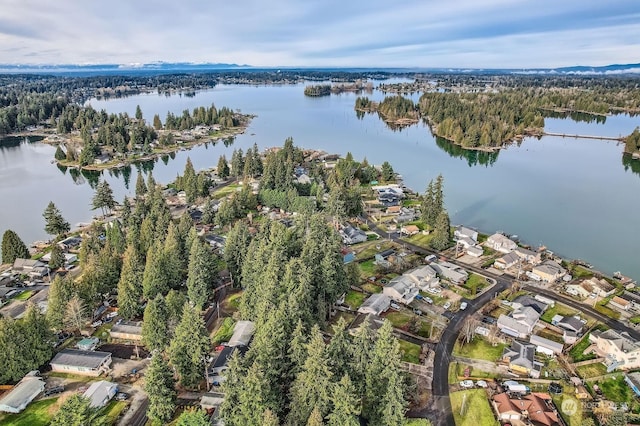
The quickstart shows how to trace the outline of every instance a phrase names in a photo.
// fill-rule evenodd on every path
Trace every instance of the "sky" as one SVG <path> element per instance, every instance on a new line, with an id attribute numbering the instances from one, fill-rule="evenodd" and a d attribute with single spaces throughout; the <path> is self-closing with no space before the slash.
<path id="1" fill-rule="evenodd" d="M 232 63 L 258 66 L 349 67 L 526 68 L 547 68 L 580 65 L 601 65 L 640 62 L 640 0 L 356 0 L 152 0 L 0 0 L 0 64 L 129 64 L 157 62 Z"/>

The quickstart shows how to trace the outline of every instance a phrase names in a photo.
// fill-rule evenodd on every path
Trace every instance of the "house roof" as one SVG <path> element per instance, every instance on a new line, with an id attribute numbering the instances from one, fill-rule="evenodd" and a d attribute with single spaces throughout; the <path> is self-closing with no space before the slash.
<path id="1" fill-rule="evenodd" d="M 564 347 L 563 343 L 556 342 L 534 334 L 530 338 L 530 343 L 534 345 L 549 349 L 556 353 L 561 353 Z"/>
<path id="2" fill-rule="evenodd" d="M 610 302 L 617 304 L 624 307 L 628 306 L 630 303 L 630 302 L 624 299 L 617 296 L 614 296 L 611 300 Z"/>
<path id="3" fill-rule="evenodd" d="M 94 369 L 99 367 L 106 359 L 111 357 L 111 353 L 98 351 L 89 351 L 69 349 L 64 349 L 57 354 L 51 361 L 50 364 L 55 365 L 60 365 L 78 367 L 82 367 Z"/>
<path id="4" fill-rule="evenodd" d="M 498 233 L 494 233 L 496 234 L 491 235 L 487 240 L 488 243 L 494 245 L 500 245 L 506 247 L 506 248 L 511 247 L 516 248 L 517 244 L 504 235 Z"/>
<path id="5" fill-rule="evenodd" d="M 541 273 L 549 275 L 557 275 L 561 274 L 564 270 L 559 264 L 550 260 L 546 260 L 543 264 L 535 266 L 533 269 L 533 272 L 538 274 Z"/>
<path id="6" fill-rule="evenodd" d="M 475 231 L 462 225 L 457 228 L 456 227 L 455 233 L 459 234 L 458 235 L 470 238 L 474 241 L 476 239 L 473 237 L 477 237 L 477 231 Z"/>
<path id="7" fill-rule="evenodd" d="M 13 269 L 31 269 L 39 267 L 45 267 L 46 265 L 42 262 L 38 260 L 18 258 L 14 260 Z"/>
<path id="8" fill-rule="evenodd" d="M 519 334 L 525 335 L 530 332 L 529 328 L 524 324 L 511 317 L 505 315 L 501 315 L 498 319 L 497 324 L 499 328 L 507 328 L 513 330 Z M 511 332 L 507 334 L 512 334 Z"/>
<path id="9" fill-rule="evenodd" d="M 624 352 L 628 352 L 633 351 L 640 350 L 640 342 L 632 340 L 628 334 L 624 333 L 617 332 L 616 330 L 610 329 L 605 331 L 593 331 L 590 335 L 600 339 L 607 340 L 614 344 L 618 349 Z"/>
<path id="10" fill-rule="evenodd" d="M 616 289 L 616 287 L 615 286 L 604 279 L 599 279 L 595 277 L 593 277 L 589 279 L 584 281 L 584 283 L 586 283 L 592 286 L 598 287 L 602 292 L 608 293 Z"/>
<path id="11" fill-rule="evenodd" d="M 225 346 L 221 351 L 216 359 L 214 360 L 210 366 L 210 371 L 224 366 L 226 365 L 233 354 L 237 349 L 236 347 Z"/>
<path id="12" fill-rule="evenodd" d="M 483 249 L 480 247 L 474 245 L 467 248 L 466 251 L 471 254 L 475 254 L 480 255 L 484 253 Z"/>
<path id="13" fill-rule="evenodd" d="M 130 322 L 124 321 L 119 324 L 114 324 L 111 330 L 111 334 L 116 333 L 136 335 L 142 335 L 142 322 Z"/>
<path id="14" fill-rule="evenodd" d="M 405 272 L 405 275 L 417 282 L 426 281 L 430 280 L 432 278 L 436 277 L 437 274 L 435 270 L 428 265 L 424 265 L 426 266 L 419 267 L 409 271 Z"/>
<path id="15" fill-rule="evenodd" d="M 30 402 L 35 396 L 45 388 L 45 383 L 41 377 L 31 376 L 26 376 L 15 386 L 0 399 L 0 406 L 10 407 L 15 409 L 19 409 Z"/>
<path id="16" fill-rule="evenodd" d="M 541 314 L 548 308 L 548 304 L 547 304 L 528 295 L 522 295 L 513 300 L 513 304 L 517 303 L 524 307 L 530 307 L 535 310 Z"/>
<path id="17" fill-rule="evenodd" d="M 522 247 L 517 247 L 514 251 L 514 252 L 522 257 L 535 257 L 539 255 L 539 253 Z"/>
<path id="18" fill-rule="evenodd" d="M 521 366 L 530 369 L 534 369 L 535 347 L 534 345 L 524 343 L 514 340 L 509 348 L 505 348 L 503 352 L 503 358 L 509 358 L 509 363 L 515 365 Z"/>
<path id="19" fill-rule="evenodd" d="M 392 288 L 401 295 L 403 295 L 415 286 L 411 279 L 407 275 L 403 275 L 398 277 L 393 278 L 389 283 L 384 286 L 388 288 Z"/>
<path id="20" fill-rule="evenodd" d="M 526 413 L 528 418 L 532 424 L 542 426 L 552 426 L 561 425 L 557 413 L 550 402 L 551 398 L 548 394 L 542 393 L 533 393 L 520 398 L 511 398 L 505 393 L 500 394 L 495 395 L 493 399 L 497 410 L 500 414 L 513 412 L 519 414 Z"/>
<path id="21" fill-rule="evenodd" d="M 248 321 L 239 321 L 235 324 L 232 336 L 226 345 L 231 347 L 236 346 L 248 346 L 250 341 L 253 336 L 255 332 L 255 323 Z"/>
<path id="22" fill-rule="evenodd" d="M 560 320 L 559 321 L 557 325 L 563 328 L 566 328 L 577 332 L 581 331 L 584 326 L 584 325 L 579 319 L 572 316 L 567 316 L 565 317 L 564 317 Z"/>
<path id="23" fill-rule="evenodd" d="M 519 308 L 515 310 L 510 315 L 519 322 L 524 324 L 526 324 L 531 330 L 540 317 L 540 314 L 536 310 L 529 306 L 524 306 L 526 307 Z"/>
<path id="24" fill-rule="evenodd" d="M 512 265 L 520 261 L 520 257 L 516 254 L 512 252 L 510 252 L 497 259 L 496 262 L 500 262 L 505 264 L 506 265 Z"/>
<path id="25" fill-rule="evenodd" d="M 396 253 L 394 249 L 388 249 L 378 253 L 377 255 L 381 256 L 382 258 L 386 258 Z"/>
<path id="26" fill-rule="evenodd" d="M 105 401 L 110 400 L 117 391 L 118 385 L 114 383 L 106 381 L 99 381 L 91 384 L 88 389 L 84 392 L 83 397 L 90 399 L 90 406 L 95 407 L 101 407 L 105 405 Z"/>
<path id="27" fill-rule="evenodd" d="M 407 226 L 403 226 L 404 230 L 407 232 L 411 233 L 415 232 L 419 232 L 419 228 L 415 225 L 405 225 Z"/>
<path id="28" fill-rule="evenodd" d="M 381 293 L 376 293 L 368 297 L 363 303 L 357 311 L 362 312 L 368 310 L 380 313 L 385 311 L 389 307 L 390 301 L 389 297 Z"/>

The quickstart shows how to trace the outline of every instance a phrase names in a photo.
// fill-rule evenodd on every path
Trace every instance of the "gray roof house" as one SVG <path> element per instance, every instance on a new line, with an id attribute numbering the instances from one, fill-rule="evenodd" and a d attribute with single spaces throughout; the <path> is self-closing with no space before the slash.
<path id="1" fill-rule="evenodd" d="M 104 372 L 108 372 L 112 359 L 111 353 L 98 351 L 88 351 L 69 349 L 64 349 L 57 354 L 50 362 L 52 371 L 91 376 L 98 376 Z"/>
<path id="2" fill-rule="evenodd" d="M 398 215 L 393 218 L 393 222 L 400 223 L 409 222 L 414 220 L 416 215 L 414 210 L 409 208 L 403 207 L 402 207 Z"/>
<path id="3" fill-rule="evenodd" d="M 522 260 L 515 252 L 510 252 L 495 260 L 494 266 L 499 269 L 507 269 L 516 265 Z"/>
<path id="4" fill-rule="evenodd" d="M 17 258 L 19 259 L 15 259 L 12 269 L 15 272 L 21 274 L 26 274 L 32 277 L 43 277 L 49 273 L 49 269 L 46 264 L 38 260 Z"/>
<path id="5" fill-rule="evenodd" d="M 340 234 L 343 240 L 344 244 L 350 245 L 359 243 L 367 241 L 367 236 L 365 232 L 361 230 L 350 225 L 346 225 L 340 232 Z"/>
<path id="6" fill-rule="evenodd" d="M 536 310 L 529 306 L 524 307 L 518 307 L 512 312 L 510 316 L 502 315 L 498 318 L 497 325 L 502 332 L 511 336 L 519 338 L 523 338 L 531 334 L 536 324 L 539 319 L 540 315 Z"/>
<path id="7" fill-rule="evenodd" d="M 378 294 L 373 294 L 367 298 L 359 308 L 357 312 L 365 314 L 370 314 L 378 316 L 382 313 L 388 310 L 390 305 L 391 299 L 387 295 L 380 293 L 376 293 Z"/>
<path id="8" fill-rule="evenodd" d="M 489 247 L 497 251 L 505 254 L 511 252 L 517 248 L 517 244 L 502 234 L 497 233 L 492 235 L 487 239 L 486 244 Z"/>
<path id="9" fill-rule="evenodd" d="M 419 290 L 415 284 L 409 277 L 403 275 L 393 279 L 383 287 L 383 294 L 395 301 L 406 305 L 410 304 L 414 299 L 417 294 L 418 296 Z"/>
<path id="10" fill-rule="evenodd" d="M 531 250 L 519 247 L 514 250 L 514 253 L 527 262 L 535 265 L 541 263 L 541 252 L 535 252 Z"/>
<path id="11" fill-rule="evenodd" d="M 517 372 L 525 373 L 534 378 L 538 378 L 540 374 L 540 364 L 535 362 L 535 353 L 536 347 L 533 345 L 520 342 L 514 340 L 509 348 L 505 348 L 503 355 L 503 361 L 508 362 L 510 369 Z"/>
<path id="12" fill-rule="evenodd" d="M 572 331 L 578 334 L 582 332 L 584 325 L 581 320 L 577 318 L 572 316 L 568 316 L 564 317 L 559 315 L 557 315 L 552 318 L 552 325 L 555 325 L 566 330 Z"/>
<path id="13" fill-rule="evenodd" d="M 118 384 L 106 381 L 99 381 L 91 384 L 89 388 L 84 392 L 83 397 L 90 399 L 90 406 L 96 408 L 100 408 L 105 406 L 115 395 L 118 391 Z"/>
<path id="14" fill-rule="evenodd" d="M 237 346 L 248 346 L 255 332 L 255 323 L 248 321 L 239 321 L 235 324 L 232 337 L 230 339 L 226 344 L 226 346 L 234 347 Z"/>
<path id="15" fill-rule="evenodd" d="M 549 356 L 552 356 L 563 353 L 562 352 L 564 345 L 561 343 L 550 340 L 537 335 L 531 335 L 529 343 L 536 346 L 536 351 L 543 353 Z"/>
<path id="16" fill-rule="evenodd" d="M 24 410 L 32 400 L 36 398 L 45 388 L 45 384 L 42 378 L 34 375 L 27 375 L 15 386 L 0 399 L 0 411 L 17 414 Z"/>
<path id="17" fill-rule="evenodd" d="M 541 314 L 545 312 L 549 305 L 545 302 L 533 297 L 526 295 L 520 295 L 512 302 L 512 306 L 516 307 L 520 306 L 521 307 L 530 307 L 537 311 L 537 312 Z"/>
<path id="18" fill-rule="evenodd" d="M 439 286 L 439 280 L 436 271 L 428 265 L 424 265 L 426 266 L 419 267 L 406 272 L 404 275 L 411 279 L 418 288 L 426 291 L 427 288 L 435 287 Z"/>
<path id="19" fill-rule="evenodd" d="M 459 284 L 465 283 L 469 276 L 466 270 L 454 264 L 447 262 L 434 262 L 429 265 L 442 277 L 454 283 Z"/>
<path id="20" fill-rule="evenodd" d="M 474 230 L 461 225 L 456 228 L 454 232 L 454 239 L 459 239 L 465 237 L 469 238 L 476 243 L 477 243 L 478 237 L 478 232 Z"/>
<path id="21" fill-rule="evenodd" d="M 114 324 L 110 331 L 111 338 L 120 340 L 135 341 L 142 341 L 142 322 L 136 322 L 124 321 L 119 324 Z"/>
<path id="22" fill-rule="evenodd" d="M 374 263 L 381 266 L 386 267 L 390 266 L 393 262 L 393 258 L 394 258 L 396 254 L 395 250 L 391 249 L 388 249 L 381 252 L 375 254 L 375 259 Z"/>

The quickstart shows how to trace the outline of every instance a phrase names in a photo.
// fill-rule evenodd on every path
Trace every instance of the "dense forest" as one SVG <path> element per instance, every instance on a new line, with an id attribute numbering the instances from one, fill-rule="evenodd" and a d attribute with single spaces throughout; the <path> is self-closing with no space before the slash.
<path id="1" fill-rule="evenodd" d="M 305 86 L 304 92 L 305 96 L 315 97 L 322 96 L 327 96 L 331 94 L 331 85 L 313 85 L 309 86 Z"/>
<path id="2" fill-rule="evenodd" d="M 368 97 L 357 97 L 355 104 L 355 108 L 358 118 L 362 117 L 364 113 L 370 113 L 377 112 L 379 117 L 388 124 L 393 127 L 414 124 L 419 121 L 420 113 L 417 107 L 411 100 L 398 95 L 385 97 L 380 103 L 371 101 Z"/>

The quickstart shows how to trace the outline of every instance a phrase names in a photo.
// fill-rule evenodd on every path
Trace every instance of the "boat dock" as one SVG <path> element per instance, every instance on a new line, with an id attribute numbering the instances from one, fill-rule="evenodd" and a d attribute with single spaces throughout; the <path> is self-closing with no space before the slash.
<path id="1" fill-rule="evenodd" d="M 587 139 L 608 140 L 622 142 L 626 141 L 624 137 L 617 137 L 601 136 L 589 135 L 567 134 L 563 133 L 547 132 L 543 132 L 543 135 L 550 136 L 556 136 L 566 138 L 578 138 Z"/>

